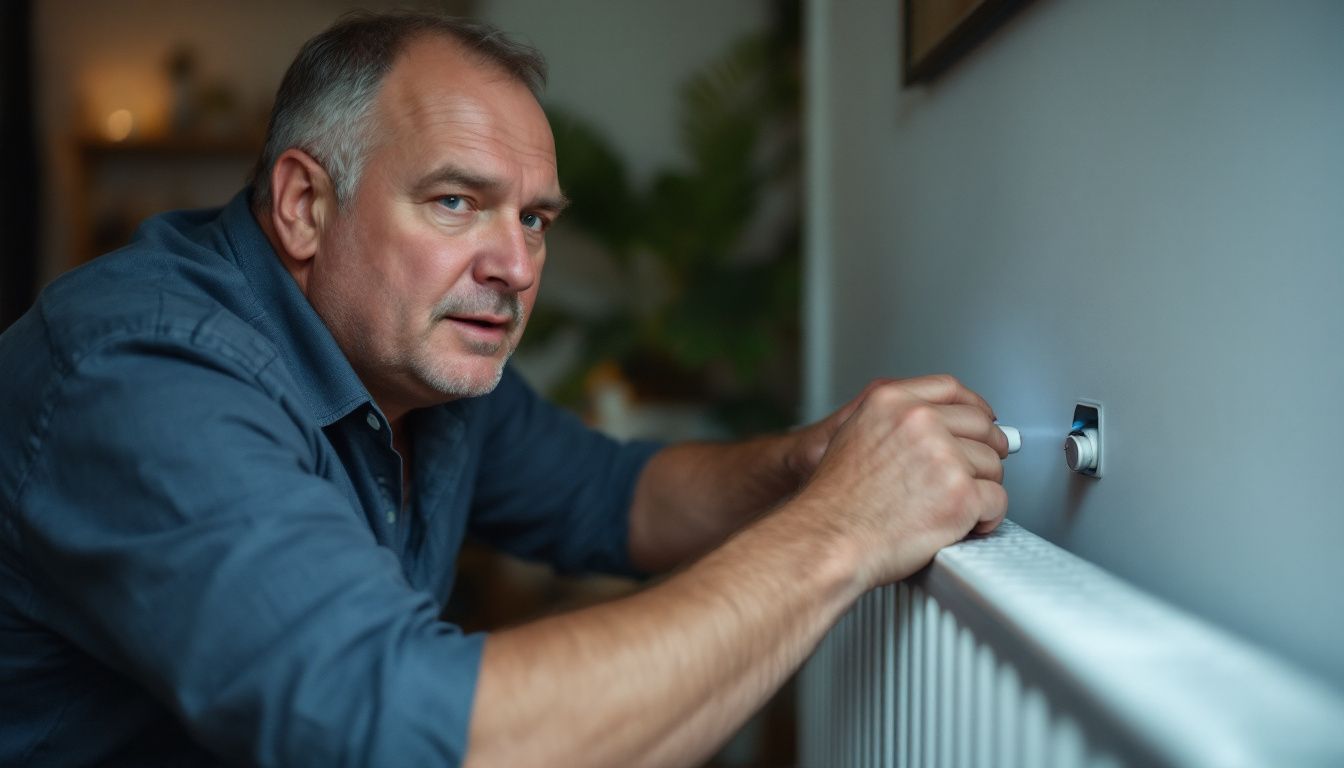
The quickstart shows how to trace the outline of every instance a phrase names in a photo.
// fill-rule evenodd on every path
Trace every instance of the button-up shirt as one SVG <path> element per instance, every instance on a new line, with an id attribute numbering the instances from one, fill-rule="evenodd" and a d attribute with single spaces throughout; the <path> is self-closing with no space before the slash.
<path id="1" fill-rule="evenodd" d="M 483 639 L 440 621 L 462 540 L 467 533 L 521 556 L 548 561 L 565 570 L 629 573 L 627 515 L 636 477 L 656 445 L 613 443 L 541 400 L 509 369 L 494 393 L 413 412 L 407 417 L 413 484 L 403 499 L 403 469 L 387 421 L 249 213 L 245 191 L 222 210 L 168 213 L 144 224 L 133 244 L 58 279 L 0 341 L 0 765 L 203 764 L 220 761 L 285 765 L 453 765 L 463 757 Z"/>

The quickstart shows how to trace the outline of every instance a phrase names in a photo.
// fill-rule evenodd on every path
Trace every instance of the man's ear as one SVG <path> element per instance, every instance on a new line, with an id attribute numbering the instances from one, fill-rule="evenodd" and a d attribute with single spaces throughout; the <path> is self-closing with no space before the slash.
<path id="1" fill-rule="evenodd" d="M 333 212 L 336 203 L 333 185 L 327 172 L 311 155 L 297 148 L 290 148 L 279 156 L 271 171 L 272 204 L 270 213 L 272 227 L 286 256 L 298 262 L 306 262 L 316 254 L 322 229 Z"/>

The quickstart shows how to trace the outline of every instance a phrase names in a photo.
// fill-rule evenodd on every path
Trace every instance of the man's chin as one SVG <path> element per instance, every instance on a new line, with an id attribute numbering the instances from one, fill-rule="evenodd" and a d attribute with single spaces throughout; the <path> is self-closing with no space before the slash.
<path id="1" fill-rule="evenodd" d="M 450 399 L 458 399 L 482 396 L 491 392 L 499 385 L 509 355 L 496 359 L 483 359 L 479 357 L 464 365 L 444 367 L 421 376 L 426 384 L 435 391 Z"/>

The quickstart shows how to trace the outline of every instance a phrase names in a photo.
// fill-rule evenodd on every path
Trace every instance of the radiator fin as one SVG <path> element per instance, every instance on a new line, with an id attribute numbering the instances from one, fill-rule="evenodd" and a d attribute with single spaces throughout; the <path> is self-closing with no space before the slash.
<path id="1" fill-rule="evenodd" d="M 800 675 L 801 763 L 808 768 L 1118 768 L 1122 766 L 1344 766 L 1344 697 L 1270 656 L 1139 591 L 1007 521 L 993 536 L 962 543 L 942 552 L 932 566 L 906 582 L 877 589 L 862 597 L 828 634 Z"/>

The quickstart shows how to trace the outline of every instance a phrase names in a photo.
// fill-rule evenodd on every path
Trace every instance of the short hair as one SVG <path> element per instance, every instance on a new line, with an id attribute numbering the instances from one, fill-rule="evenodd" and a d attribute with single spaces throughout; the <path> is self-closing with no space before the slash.
<path id="1" fill-rule="evenodd" d="M 267 211 L 272 205 L 271 172 L 278 157 L 289 148 L 300 148 L 315 158 L 332 178 L 339 206 L 344 207 L 353 197 L 371 145 L 371 117 L 378 90 L 399 54 L 411 40 L 427 35 L 439 35 L 452 40 L 484 64 L 491 65 L 528 88 L 538 99 L 546 81 L 546 61 L 535 48 L 508 38 L 503 32 L 487 24 L 426 12 L 399 11 L 384 13 L 357 12 L 341 17 L 334 25 L 305 43 L 282 79 L 270 117 L 265 144 L 251 177 L 253 209 Z"/>

